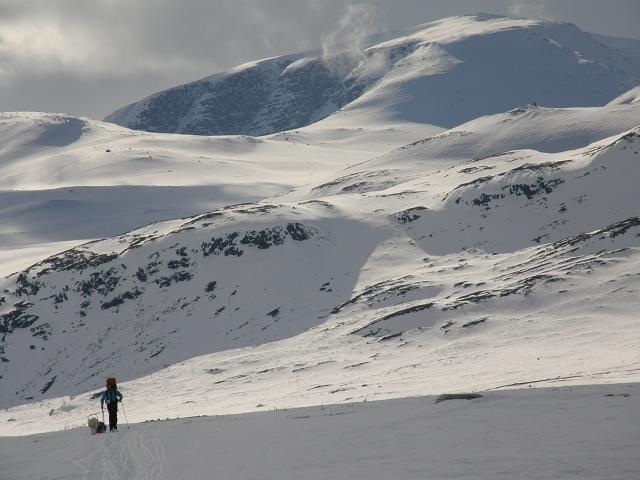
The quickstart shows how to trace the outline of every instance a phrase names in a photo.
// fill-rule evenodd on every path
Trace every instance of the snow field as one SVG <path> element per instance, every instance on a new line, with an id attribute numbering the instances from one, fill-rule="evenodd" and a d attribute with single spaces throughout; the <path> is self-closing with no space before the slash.
<path id="1" fill-rule="evenodd" d="M 640 460 L 637 455 L 640 392 L 638 384 L 605 385 L 484 392 L 478 399 L 437 401 L 437 397 L 419 397 L 373 402 L 320 406 L 248 414 L 190 418 L 125 425 L 122 419 L 118 433 L 90 436 L 87 427 L 53 433 L 0 439 L 0 478 L 51 480 L 61 478 L 84 480 L 103 478 L 163 480 L 179 478 L 200 479 L 211 478 L 253 480 L 268 478 L 291 479 L 447 479 L 543 479 L 556 478 L 581 480 L 594 479 L 627 480 L 634 477 L 640 467 Z"/>

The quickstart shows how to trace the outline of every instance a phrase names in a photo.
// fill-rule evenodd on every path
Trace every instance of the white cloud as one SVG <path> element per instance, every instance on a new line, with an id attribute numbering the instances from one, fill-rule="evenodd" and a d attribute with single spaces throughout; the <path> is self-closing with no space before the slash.
<path id="1" fill-rule="evenodd" d="M 91 38 L 86 38 L 83 31 L 66 31 L 57 23 L 34 18 L 34 20 L 7 23 L 0 24 L 0 51 L 6 66 L 15 68 L 21 65 L 29 64 L 37 70 L 42 71 L 53 69 L 62 69 L 80 66 L 94 68 L 96 64 L 90 61 L 96 52 Z"/>
<path id="2" fill-rule="evenodd" d="M 34 10 L 18 10 L 21 14 L 9 19 L 0 17 L 0 56 L 6 76 L 27 72 L 40 75 L 49 73 L 72 72 L 81 75 L 98 75 L 125 76 L 144 71 L 152 71 L 170 68 L 185 68 L 205 65 L 213 68 L 213 62 L 203 62 L 203 58 L 191 58 L 171 52 L 156 51 L 147 48 L 143 43 L 136 40 L 136 31 L 129 27 L 118 26 L 113 12 L 97 10 L 93 16 L 65 15 L 61 12 Z M 60 0 L 61 5 L 66 3 Z"/>

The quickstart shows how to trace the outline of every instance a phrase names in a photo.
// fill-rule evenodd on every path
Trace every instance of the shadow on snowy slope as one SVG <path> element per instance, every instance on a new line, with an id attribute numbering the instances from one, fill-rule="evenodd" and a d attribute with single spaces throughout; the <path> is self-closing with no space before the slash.
<path id="1" fill-rule="evenodd" d="M 362 222 L 344 217 L 329 204 L 312 203 L 304 205 L 258 204 L 225 208 L 199 217 L 154 224 L 121 236 L 91 243 L 56 255 L 0 282 L 0 342 L 1 405 L 5 407 L 34 400 L 89 391 L 101 385 L 104 372 L 117 372 L 120 380 L 138 377 L 195 356 L 230 349 L 254 346 L 291 337 L 323 322 L 335 306 L 350 297 L 360 269 L 385 234 Z"/>

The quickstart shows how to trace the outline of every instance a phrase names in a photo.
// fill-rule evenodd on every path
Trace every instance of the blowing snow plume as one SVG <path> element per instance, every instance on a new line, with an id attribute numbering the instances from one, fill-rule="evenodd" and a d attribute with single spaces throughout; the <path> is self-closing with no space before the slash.
<path id="1" fill-rule="evenodd" d="M 322 36 L 322 58 L 326 66 L 337 75 L 342 76 L 349 73 L 354 65 L 365 65 L 368 71 L 377 71 L 385 65 L 384 57 L 367 54 L 366 49 L 372 36 L 377 33 L 383 31 L 375 7 L 363 4 L 348 4 L 339 22 L 337 30 Z"/>
<path id="2" fill-rule="evenodd" d="M 512 0 L 509 7 L 509 14 L 518 17 L 541 19 L 549 17 L 546 3 L 542 0 Z"/>

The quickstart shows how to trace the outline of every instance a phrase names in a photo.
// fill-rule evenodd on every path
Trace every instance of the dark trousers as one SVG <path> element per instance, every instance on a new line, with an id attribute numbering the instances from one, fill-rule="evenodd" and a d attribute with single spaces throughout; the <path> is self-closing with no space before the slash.
<path id="1" fill-rule="evenodd" d="M 107 404 L 107 408 L 109 415 L 109 427 L 110 431 L 115 430 L 117 430 L 117 402 L 113 401 Z"/>

